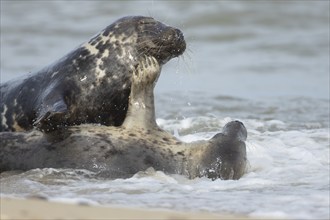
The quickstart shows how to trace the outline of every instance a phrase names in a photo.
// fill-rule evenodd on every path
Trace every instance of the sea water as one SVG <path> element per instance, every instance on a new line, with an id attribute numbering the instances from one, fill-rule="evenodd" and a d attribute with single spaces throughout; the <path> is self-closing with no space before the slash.
<path id="1" fill-rule="evenodd" d="M 19 197 L 42 196 L 54 201 L 77 202 L 106 206 L 111 205 L 146 208 L 150 207 L 184 211 L 203 211 L 215 213 L 245 214 L 249 216 L 266 216 L 274 218 L 307 219 L 329 219 L 329 46 L 329 1 L 192 1 L 156 1 L 126 2 L 86 1 L 78 2 L 50 1 L 1 1 L 1 82 L 33 72 L 57 59 L 120 17 L 128 15 L 147 15 L 181 29 L 185 35 L 188 47 L 184 55 L 165 64 L 155 90 L 157 121 L 158 125 L 181 140 L 188 142 L 208 139 L 220 131 L 227 122 L 236 119 L 241 120 L 248 129 L 247 154 L 249 162 L 247 173 L 238 181 L 211 180 L 206 178 L 188 179 L 184 176 L 168 174 L 152 169 L 138 173 L 131 178 L 111 180 L 98 177 L 95 173 L 85 170 L 63 169 L 37 169 L 24 172 L 8 172 L 1 174 L 1 197 Z"/>

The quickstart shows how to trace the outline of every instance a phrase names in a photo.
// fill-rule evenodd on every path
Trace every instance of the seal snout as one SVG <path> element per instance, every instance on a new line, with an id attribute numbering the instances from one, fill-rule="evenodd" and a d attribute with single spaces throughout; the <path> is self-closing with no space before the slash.
<path id="1" fill-rule="evenodd" d="M 137 34 L 137 49 L 139 53 L 144 55 L 151 56 L 155 57 L 159 63 L 159 64 L 163 65 L 168 61 L 173 58 L 182 55 L 186 48 L 186 43 L 182 31 L 174 27 L 169 26 L 157 21 L 152 18 L 138 17 L 139 23 L 138 21 L 136 26 Z"/>
<path id="2" fill-rule="evenodd" d="M 186 48 L 186 43 L 182 31 L 176 28 L 168 27 L 167 30 L 163 31 L 162 33 L 163 45 L 166 45 L 166 47 L 164 51 L 166 53 L 167 51 L 169 58 L 176 57 L 182 55 Z"/>
<path id="3" fill-rule="evenodd" d="M 178 29 L 174 29 L 175 35 L 175 39 L 177 39 L 178 44 L 177 42 L 178 47 L 177 49 L 178 55 L 180 55 L 184 52 L 186 48 L 186 44 L 183 33 Z"/>

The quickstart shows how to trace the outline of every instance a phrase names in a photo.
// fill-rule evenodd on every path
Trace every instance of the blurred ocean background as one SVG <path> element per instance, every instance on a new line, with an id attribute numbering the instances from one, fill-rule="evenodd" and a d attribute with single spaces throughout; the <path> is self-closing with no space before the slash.
<path id="1" fill-rule="evenodd" d="M 139 207 L 153 207 L 189 211 L 207 211 L 217 213 L 231 213 L 278 218 L 305 219 L 329 219 L 329 187 L 330 183 L 329 124 L 329 1 L 265 1 L 34 1 L 1 1 L 1 82 L 31 73 L 53 62 L 119 18 L 128 15 L 141 15 L 150 16 L 169 25 L 177 27 L 183 31 L 188 47 L 184 55 L 165 64 L 155 90 L 157 122 L 160 126 L 180 139 L 188 142 L 209 138 L 221 130 L 225 123 L 237 118 L 246 125 L 248 131 L 247 150 L 250 163 L 248 173 L 237 181 L 212 181 L 204 178 L 189 180 L 181 176 L 165 174 L 161 172 L 140 173 L 129 179 L 110 180 L 95 178 L 95 174 L 82 170 L 48 169 L 1 175 L 1 196 L 21 197 L 39 195 L 62 201 L 82 201 L 100 205 L 119 205 Z"/>

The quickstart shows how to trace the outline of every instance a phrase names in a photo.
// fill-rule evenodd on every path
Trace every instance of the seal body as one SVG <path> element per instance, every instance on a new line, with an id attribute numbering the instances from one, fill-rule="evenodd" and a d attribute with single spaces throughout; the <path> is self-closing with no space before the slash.
<path id="1" fill-rule="evenodd" d="M 246 171 L 246 152 L 244 140 L 233 139 L 222 132 L 207 141 L 200 141 L 192 143 L 183 143 L 164 131 L 156 129 L 148 130 L 140 128 L 111 127 L 88 125 L 81 125 L 68 128 L 71 134 L 63 140 L 52 142 L 40 131 L 34 131 L 26 133 L 20 132 L 5 132 L 1 133 L 0 171 L 19 170 L 28 170 L 38 168 L 70 168 L 85 169 L 97 172 L 101 175 L 108 178 L 128 178 L 140 171 L 144 171 L 150 167 L 168 174 L 180 174 L 189 178 L 206 177 L 213 179 L 240 179 Z M 229 122 L 240 125 L 240 129 L 245 130 L 241 122 Z"/>
<path id="2" fill-rule="evenodd" d="M 181 174 L 191 178 L 206 176 L 212 179 L 238 179 L 244 174 L 246 166 L 246 147 L 244 142 L 248 135 L 243 123 L 237 121 L 229 122 L 221 132 L 208 141 L 201 141 L 193 143 L 183 143 L 158 127 L 155 121 L 155 112 L 153 90 L 161 69 L 159 62 L 153 57 L 147 57 L 138 64 L 132 75 L 131 91 L 129 99 L 127 116 L 120 127 L 97 125 L 90 124 L 70 127 L 66 130 L 54 131 L 46 134 L 36 130 L 31 132 L 0 132 L 1 147 L 0 156 L 0 171 L 15 170 L 27 170 L 37 168 L 73 168 L 86 169 L 98 172 L 103 176 L 111 178 L 127 178 L 150 167 L 172 174 Z"/>
<path id="3" fill-rule="evenodd" d="M 167 26 L 149 17 L 133 16 L 135 17 L 125 17 L 116 21 L 91 39 L 51 65 L 23 79 L 8 82 L 1 85 L 0 116 L 0 131 L 22 131 L 29 130 L 36 126 L 42 131 L 49 132 L 68 126 L 77 125 L 84 123 L 97 123 L 109 126 L 118 126 L 122 124 L 126 116 L 128 105 L 128 97 L 130 93 L 132 74 L 139 62 L 146 56 L 154 56 L 160 66 L 164 64 L 170 59 L 180 55 L 184 52 L 186 45 L 182 32 L 178 29 Z"/>

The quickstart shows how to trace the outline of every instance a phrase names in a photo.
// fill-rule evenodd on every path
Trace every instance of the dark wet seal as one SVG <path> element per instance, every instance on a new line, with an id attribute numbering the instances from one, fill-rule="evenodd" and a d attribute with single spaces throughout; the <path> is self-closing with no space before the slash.
<path id="1" fill-rule="evenodd" d="M 180 55 L 185 51 L 186 45 L 182 32 L 175 28 L 166 25 L 150 17 L 132 16 L 122 18 L 107 27 L 97 35 L 63 57 L 56 62 L 27 77 L 1 84 L 0 116 L 0 131 L 23 131 L 30 130 L 35 126 L 46 133 L 69 126 L 87 123 L 92 123 L 110 126 L 121 126 L 126 116 L 131 85 L 132 74 L 140 61 L 144 57 L 154 57 L 161 66 L 172 58 Z"/>

